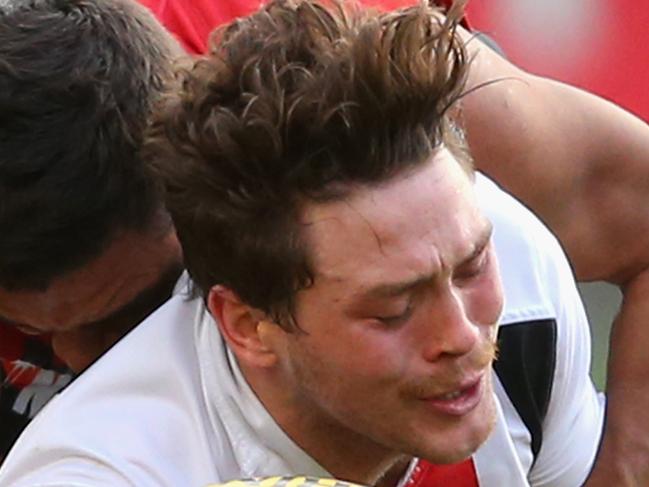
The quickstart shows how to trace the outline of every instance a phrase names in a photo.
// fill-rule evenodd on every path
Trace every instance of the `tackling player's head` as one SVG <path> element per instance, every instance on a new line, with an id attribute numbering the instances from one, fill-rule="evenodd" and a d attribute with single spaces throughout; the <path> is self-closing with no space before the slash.
<path id="1" fill-rule="evenodd" d="M 68 330 L 88 323 L 105 323 L 111 316 L 135 324 L 168 293 L 180 271 L 180 256 L 170 220 L 140 158 L 140 148 L 149 113 L 170 77 L 172 61 L 179 53 L 176 43 L 144 8 L 129 0 L 19 0 L 0 3 L 0 236 L 0 320 L 30 332 Z"/>

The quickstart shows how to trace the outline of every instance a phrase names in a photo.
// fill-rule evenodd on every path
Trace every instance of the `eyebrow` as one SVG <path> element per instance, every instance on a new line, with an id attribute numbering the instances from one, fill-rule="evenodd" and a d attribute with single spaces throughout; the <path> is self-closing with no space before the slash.
<path id="1" fill-rule="evenodd" d="M 430 282 L 434 277 L 434 273 L 431 274 L 421 275 L 406 281 L 390 283 L 383 283 L 369 289 L 361 294 L 361 299 L 374 299 L 395 297 L 404 294 L 425 284 Z M 493 232 L 493 227 L 491 223 L 487 222 L 479 237 L 469 255 L 462 260 L 457 267 L 467 264 L 480 255 L 485 249 L 489 243 Z"/>
<path id="2" fill-rule="evenodd" d="M 92 321 L 79 324 L 74 328 L 90 326 L 107 326 L 118 321 L 129 319 L 133 319 L 133 326 L 135 326 L 165 302 L 171 295 L 178 279 L 183 271 L 183 266 L 179 263 L 174 263 L 169 265 L 157 280 L 150 286 L 141 291 L 129 301 L 107 315 L 97 320 Z M 37 330 L 39 329 L 29 324 L 14 321 L 0 315 L 0 325 L 5 325 L 15 327 L 22 327 Z M 39 334 L 47 334 L 50 332 L 40 332 Z"/>

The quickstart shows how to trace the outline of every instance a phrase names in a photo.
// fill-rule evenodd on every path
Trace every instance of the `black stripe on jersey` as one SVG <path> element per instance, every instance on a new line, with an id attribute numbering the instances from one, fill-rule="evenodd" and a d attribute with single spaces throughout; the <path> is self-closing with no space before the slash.
<path id="1" fill-rule="evenodd" d="M 493 366 L 508 396 L 531 435 L 531 449 L 535 460 L 541 447 L 543 436 L 543 424 L 549 404 L 556 362 L 556 320 L 546 319 L 509 324 L 501 326 L 498 333 L 499 357 Z"/>

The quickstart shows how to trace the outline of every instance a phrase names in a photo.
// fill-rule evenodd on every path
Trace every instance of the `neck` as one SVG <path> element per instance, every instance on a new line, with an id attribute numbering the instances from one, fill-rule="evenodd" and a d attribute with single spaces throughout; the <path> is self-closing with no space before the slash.
<path id="1" fill-rule="evenodd" d="M 272 381 L 267 377 L 260 377 L 259 370 L 251 370 L 240 363 L 241 370 L 251 388 L 278 425 L 297 445 L 335 478 L 370 486 L 394 487 L 406 472 L 411 457 L 407 456 L 386 448 L 363 435 L 345 426 L 312 404 L 305 404 L 303 398 L 299 400 L 292 396 L 286 387 L 280 388 L 267 387 Z"/>

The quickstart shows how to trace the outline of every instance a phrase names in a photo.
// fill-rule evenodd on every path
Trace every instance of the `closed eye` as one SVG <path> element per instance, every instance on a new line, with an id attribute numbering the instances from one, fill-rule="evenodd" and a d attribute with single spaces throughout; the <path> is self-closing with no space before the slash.
<path id="1" fill-rule="evenodd" d="M 376 316 L 372 318 L 384 324 L 390 326 L 396 326 L 406 322 L 412 315 L 414 310 L 414 306 L 410 303 L 405 310 L 401 313 L 395 315 L 385 316 Z"/>
<path id="2" fill-rule="evenodd" d="M 490 261 L 490 253 L 488 248 L 484 248 L 481 253 L 458 267 L 453 274 L 453 281 L 457 284 L 462 284 L 475 278 L 480 276 L 487 267 Z"/>

